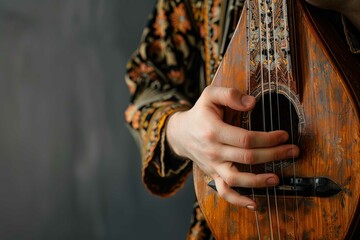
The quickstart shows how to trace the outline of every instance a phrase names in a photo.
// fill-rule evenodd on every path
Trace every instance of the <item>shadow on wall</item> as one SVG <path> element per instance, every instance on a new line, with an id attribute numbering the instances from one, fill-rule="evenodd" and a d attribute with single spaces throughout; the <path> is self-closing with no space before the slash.
<path id="1" fill-rule="evenodd" d="M 190 217 L 193 194 L 191 183 L 175 197 L 164 200 L 150 196 L 141 183 L 140 160 L 135 144 L 123 123 L 123 113 L 128 103 L 129 96 L 123 80 L 125 62 L 139 42 L 141 31 L 154 4 L 154 0 L 125 1 L 103 0 L 0 0 L 0 193 L 0 239 L 10 240 L 25 239 L 150 239 L 184 239 Z"/>

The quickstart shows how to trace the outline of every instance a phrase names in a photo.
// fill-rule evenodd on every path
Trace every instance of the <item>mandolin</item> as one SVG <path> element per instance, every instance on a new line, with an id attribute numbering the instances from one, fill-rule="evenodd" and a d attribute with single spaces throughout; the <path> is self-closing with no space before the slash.
<path id="1" fill-rule="evenodd" d="M 229 46 L 212 82 L 215 86 L 232 87 L 257 97 L 256 107 L 251 112 L 239 113 L 226 107 L 224 121 L 236 126 L 258 131 L 286 130 L 290 136 L 289 143 L 298 144 L 302 154 L 296 159 L 290 159 L 259 165 L 237 165 L 239 170 L 256 173 L 273 172 L 279 176 L 280 184 L 276 187 L 257 189 L 234 188 L 239 194 L 246 195 L 257 202 L 258 210 L 254 212 L 230 204 L 218 196 L 212 179 L 194 165 L 194 181 L 197 198 L 206 220 L 216 239 L 221 240 L 286 239 L 317 239 L 322 240 L 357 239 L 359 233 L 360 167 L 360 97 L 360 64 L 348 50 L 346 45 L 332 26 L 325 19 L 317 9 L 297 0 L 248 0 L 239 21 Z"/>

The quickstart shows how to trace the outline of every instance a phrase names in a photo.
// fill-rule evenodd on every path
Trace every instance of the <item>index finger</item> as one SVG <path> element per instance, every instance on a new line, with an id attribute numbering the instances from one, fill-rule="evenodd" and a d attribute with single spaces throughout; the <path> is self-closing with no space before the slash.
<path id="1" fill-rule="evenodd" d="M 287 141 L 289 135 L 286 131 L 280 130 L 269 132 L 254 131 L 250 131 L 246 129 L 230 125 L 221 121 L 217 129 L 218 133 L 218 141 L 223 144 L 243 148 L 262 148 L 273 147 L 281 144 Z"/>

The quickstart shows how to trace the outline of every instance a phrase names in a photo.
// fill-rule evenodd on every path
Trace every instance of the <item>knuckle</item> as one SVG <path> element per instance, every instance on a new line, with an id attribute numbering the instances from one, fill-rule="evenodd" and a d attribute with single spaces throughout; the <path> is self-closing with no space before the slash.
<path id="1" fill-rule="evenodd" d="M 212 90 L 212 86 L 209 86 L 205 87 L 202 93 L 202 94 L 206 96 L 209 95 Z"/>
<path id="2" fill-rule="evenodd" d="M 272 154 L 271 159 L 273 161 L 280 160 L 284 157 L 282 157 L 283 154 L 282 153 L 278 151 L 274 151 Z"/>
<path id="3" fill-rule="evenodd" d="M 206 128 L 202 133 L 202 135 L 203 139 L 208 141 L 211 142 L 215 140 L 216 140 L 216 132 L 211 128 Z"/>
<path id="4" fill-rule="evenodd" d="M 232 96 L 232 89 L 231 88 L 228 88 L 224 89 L 223 93 L 225 98 L 231 98 Z"/>
<path id="5" fill-rule="evenodd" d="M 221 188 L 218 192 L 218 194 L 221 198 L 226 199 L 228 195 L 227 191 L 222 189 Z"/>
<path id="6" fill-rule="evenodd" d="M 224 181 L 225 181 L 227 185 L 232 186 L 236 186 L 237 184 L 237 180 L 236 176 L 235 176 L 231 174 L 232 175 L 228 175 Z"/>
<path id="7" fill-rule="evenodd" d="M 254 188 L 259 187 L 261 185 L 259 180 L 256 175 L 252 177 L 249 179 L 249 187 Z"/>
<path id="8" fill-rule="evenodd" d="M 251 135 L 250 131 L 246 131 L 239 139 L 239 142 L 243 148 L 250 148 L 251 146 Z"/>
<path id="9" fill-rule="evenodd" d="M 195 105 L 203 105 L 207 103 L 209 98 L 210 98 L 210 91 L 207 86 L 202 92 L 198 100 Z"/>
<path id="10" fill-rule="evenodd" d="M 235 88 L 228 88 L 228 94 L 230 98 L 235 98 L 239 96 L 239 91 Z"/>
<path id="11" fill-rule="evenodd" d="M 255 163 L 255 154 L 253 150 L 245 150 L 243 154 L 243 163 L 246 164 L 251 164 Z"/>
<path id="12" fill-rule="evenodd" d="M 215 150 L 211 149 L 207 149 L 205 154 L 210 161 L 213 162 L 219 159 L 219 153 Z"/>
<path id="13" fill-rule="evenodd" d="M 238 91 L 234 88 L 227 88 L 223 91 L 224 99 L 226 99 L 230 100 L 235 99 L 238 93 Z"/>

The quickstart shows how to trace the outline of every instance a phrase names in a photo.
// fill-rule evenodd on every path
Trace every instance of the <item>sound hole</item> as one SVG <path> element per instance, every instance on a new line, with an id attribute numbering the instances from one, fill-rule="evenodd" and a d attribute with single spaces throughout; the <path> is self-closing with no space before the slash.
<path id="1" fill-rule="evenodd" d="M 282 130 L 287 131 L 289 135 L 289 140 L 285 143 L 299 144 L 299 118 L 296 109 L 293 104 L 285 95 L 277 93 L 267 93 L 262 96 L 258 99 L 257 103 L 253 109 L 250 114 L 251 118 L 250 119 L 251 125 L 249 125 L 249 129 L 256 131 L 267 131 Z M 286 167 L 293 162 L 292 159 L 284 160 L 284 161 L 266 164 L 266 170 L 271 171 L 277 170 L 281 167 Z"/>
<path id="2" fill-rule="evenodd" d="M 257 103 L 251 113 L 251 124 L 249 127 L 254 131 L 265 131 L 284 130 L 288 132 L 290 137 L 289 138 L 288 143 L 292 143 L 297 144 L 299 137 L 299 118 L 296 110 L 293 104 L 287 97 L 282 94 L 274 93 L 265 94 L 263 98 L 258 99 Z"/>

